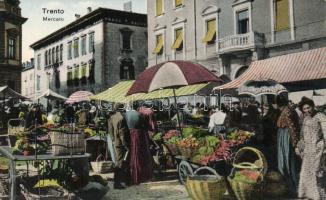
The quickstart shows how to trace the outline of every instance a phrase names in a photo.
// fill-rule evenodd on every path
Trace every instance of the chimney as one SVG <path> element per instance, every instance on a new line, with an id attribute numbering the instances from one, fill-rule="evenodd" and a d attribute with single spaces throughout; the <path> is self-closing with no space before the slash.
<path id="1" fill-rule="evenodd" d="M 75 14 L 75 18 L 78 19 L 79 19 L 81 15 L 79 14 Z"/>
<path id="2" fill-rule="evenodd" d="M 132 2 L 130 1 L 128 2 L 127 2 L 123 4 L 124 10 L 124 11 L 128 12 L 132 12 Z"/>
<path id="3" fill-rule="evenodd" d="M 87 11 L 88 13 L 92 12 L 92 8 L 91 7 L 87 7 Z"/>

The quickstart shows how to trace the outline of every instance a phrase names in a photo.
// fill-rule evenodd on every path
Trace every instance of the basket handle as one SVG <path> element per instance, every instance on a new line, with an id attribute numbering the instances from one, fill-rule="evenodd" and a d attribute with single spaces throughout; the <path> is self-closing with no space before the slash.
<path id="1" fill-rule="evenodd" d="M 256 165 L 252 163 L 248 162 L 243 162 L 238 164 L 233 164 L 233 166 L 237 168 L 248 169 L 252 169 L 252 168 L 256 169 L 261 168 Z"/>
<path id="2" fill-rule="evenodd" d="M 203 170 L 207 170 L 213 174 L 218 178 L 221 179 L 222 177 L 213 169 L 210 167 L 205 166 L 201 167 L 195 170 L 194 175 L 197 175 L 198 172 Z"/>
<path id="3" fill-rule="evenodd" d="M 100 153 L 96 159 L 96 162 L 102 161 L 99 159 L 104 157 L 103 156 L 102 154 L 101 154 Z M 104 160 L 103 158 L 102 160 Z"/>

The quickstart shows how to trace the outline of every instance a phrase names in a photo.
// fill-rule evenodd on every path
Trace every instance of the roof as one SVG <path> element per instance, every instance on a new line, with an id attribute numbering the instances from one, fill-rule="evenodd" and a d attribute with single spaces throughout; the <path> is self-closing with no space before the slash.
<path id="1" fill-rule="evenodd" d="M 126 96 L 127 93 L 131 87 L 134 82 L 135 81 L 121 81 L 115 85 L 111 88 L 108 89 L 103 92 L 93 96 L 89 98 L 95 100 L 99 100 L 111 102 L 118 102 L 123 103 L 138 100 L 147 100 L 158 99 L 162 98 L 173 97 L 173 91 L 172 89 L 168 89 L 158 90 L 148 93 L 140 93 L 128 96 Z M 205 88 L 209 83 L 201 83 L 203 84 L 198 84 L 187 86 L 181 87 L 177 89 L 176 90 L 176 96 L 183 96 L 192 95 L 197 93 L 201 90 Z"/>
<path id="2" fill-rule="evenodd" d="M 214 88 L 215 89 L 232 89 L 237 88 L 244 83 L 249 80 L 266 80 L 271 79 L 276 81 L 280 83 L 287 83 L 307 81 L 314 80 L 326 79 L 326 47 L 307 51 L 279 56 L 263 60 L 256 61 L 251 64 L 248 69 L 240 76 L 234 80 L 228 83 Z"/>
<path id="3" fill-rule="evenodd" d="M 58 30 L 55 31 L 49 35 L 30 45 L 30 47 L 34 49 L 38 49 L 62 38 L 65 36 L 77 31 L 78 30 L 92 24 L 98 20 L 105 19 L 105 21 L 113 23 L 130 25 L 143 27 L 147 27 L 147 15 L 139 13 L 133 13 L 125 11 L 111 9 L 105 8 L 99 8 L 83 16 Z"/>

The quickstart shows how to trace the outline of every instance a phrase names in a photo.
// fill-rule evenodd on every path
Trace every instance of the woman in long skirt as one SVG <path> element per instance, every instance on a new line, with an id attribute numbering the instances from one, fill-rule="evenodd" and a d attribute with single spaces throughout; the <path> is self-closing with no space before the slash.
<path id="1" fill-rule="evenodd" d="M 278 131 L 277 132 L 277 152 L 278 168 L 279 172 L 283 175 L 286 181 L 290 191 L 290 196 L 296 196 L 297 187 L 298 183 L 297 170 L 297 164 L 295 152 L 295 148 L 297 144 L 299 137 L 299 122 L 298 117 L 295 111 L 291 109 L 288 105 L 288 100 L 283 96 L 277 96 L 276 103 L 281 112 L 277 122 Z"/>
<path id="2" fill-rule="evenodd" d="M 299 145 L 301 154 L 303 159 L 302 162 L 302 166 L 300 174 L 299 188 L 298 192 L 300 198 L 306 198 L 316 200 L 326 200 L 326 153 L 325 149 L 326 131 L 326 117 L 324 114 L 315 111 L 315 107 L 313 101 L 303 96 L 299 106 L 301 111 L 304 113 L 304 117 L 302 127 L 302 133 L 303 137 L 300 142 L 303 145 Z"/>

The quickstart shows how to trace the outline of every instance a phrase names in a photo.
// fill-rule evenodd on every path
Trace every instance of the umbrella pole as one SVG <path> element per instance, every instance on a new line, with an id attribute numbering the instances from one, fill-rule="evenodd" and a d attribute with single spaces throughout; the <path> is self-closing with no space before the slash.
<path id="1" fill-rule="evenodd" d="M 176 95 L 175 88 L 173 88 L 174 100 L 176 105 L 177 117 L 178 122 L 179 130 L 182 136 L 182 132 L 180 120 L 179 111 L 178 112 L 179 109 L 178 108 Z"/>

